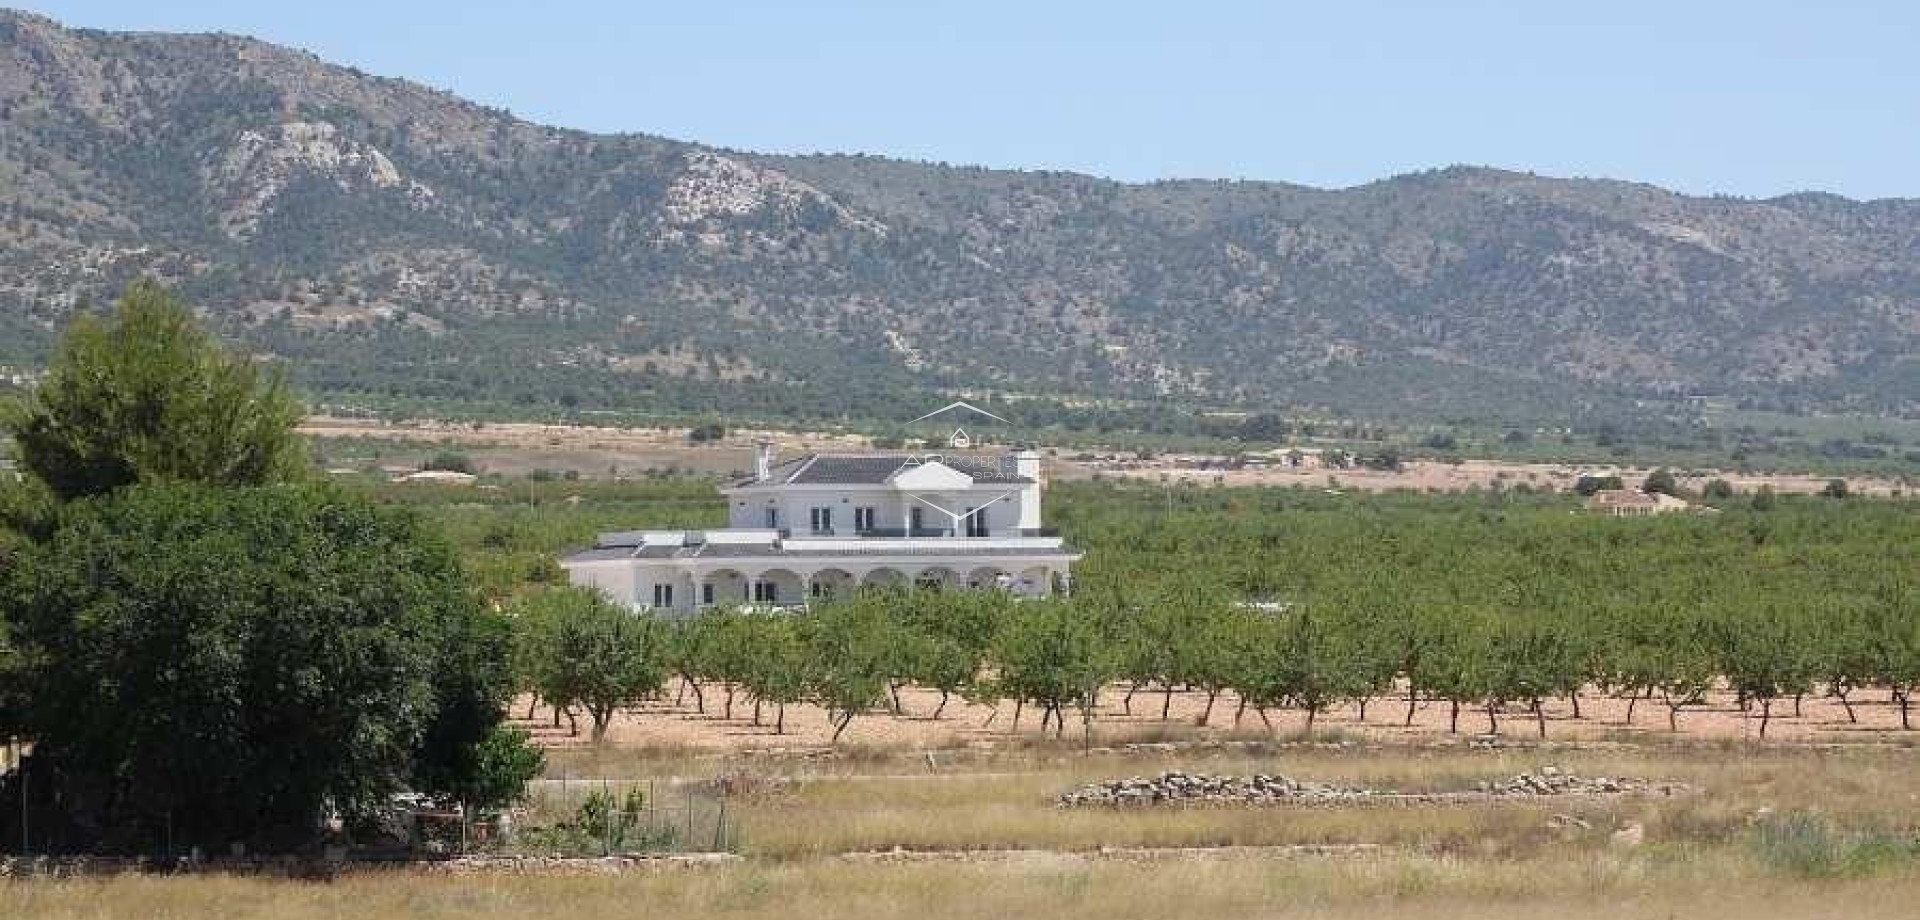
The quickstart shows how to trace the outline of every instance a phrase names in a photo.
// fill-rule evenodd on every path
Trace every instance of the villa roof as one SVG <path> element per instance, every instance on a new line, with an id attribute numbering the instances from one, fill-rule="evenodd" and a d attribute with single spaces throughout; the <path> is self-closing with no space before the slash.
<path id="1" fill-rule="evenodd" d="M 1026 485 L 1033 480 L 976 459 L 933 455 L 895 454 L 815 454 L 802 455 L 773 467 L 769 478 L 763 483 L 751 477 L 734 483 L 735 487 L 771 484 L 777 485 L 816 484 L 841 485 L 884 485 L 904 469 L 930 462 L 937 462 L 963 473 L 981 485 Z"/>

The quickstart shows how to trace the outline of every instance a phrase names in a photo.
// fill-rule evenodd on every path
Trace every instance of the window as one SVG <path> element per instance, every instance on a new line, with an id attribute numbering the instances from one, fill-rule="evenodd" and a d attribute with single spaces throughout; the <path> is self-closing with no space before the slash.
<path id="1" fill-rule="evenodd" d="M 778 529 L 779 525 L 778 509 L 774 507 L 770 507 L 765 510 L 765 525 L 767 529 Z"/>
<path id="2" fill-rule="evenodd" d="M 653 589 L 653 606 L 661 608 L 671 608 L 673 604 L 673 584 L 654 584 Z"/>
<path id="3" fill-rule="evenodd" d="M 971 537 L 988 537 L 988 513 L 986 508 L 977 509 L 969 508 L 966 519 L 966 536 Z"/>
<path id="4" fill-rule="evenodd" d="M 778 604 L 777 583 L 770 581 L 758 580 L 753 583 L 753 599 L 755 603 Z"/>
<path id="5" fill-rule="evenodd" d="M 701 595 L 703 605 L 710 606 L 714 604 L 714 584 L 710 583 L 703 583 Z"/>
<path id="6" fill-rule="evenodd" d="M 864 532 L 873 530 L 876 526 L 876 509 L 872 507 L 855 507 L 854 512 L 854 528 L 856 532 Z"/>
<path id="7" fill-rule="evenodd" d="M 910 509 L 909 514 L 909 526 L 910 532 L 917 533 L 923 529 L 923 508 L 916 506 Z"/>
<path id="8" fill-rule="evenodd" d="M 832 507 L 813 507 L 810 513 L 810 520 L 812 532 L 816 534 L 829 534 L 833 532 Z"/>

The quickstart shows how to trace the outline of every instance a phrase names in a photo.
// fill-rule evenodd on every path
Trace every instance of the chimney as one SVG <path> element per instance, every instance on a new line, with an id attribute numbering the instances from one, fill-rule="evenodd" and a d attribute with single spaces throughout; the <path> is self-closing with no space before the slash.
<path id="1" fill-rule="evenodd" d="M 1030 447 L 1024 447 L 1013 455 L 1015 469 L 1018 475 L 1032 481 L 1022 486 L 1019 501 L 1018 527 L 1024 531 L 1038 531 L 1041 527 L 1041 500 L 1042 458 L 1040 453 Z"/>
<path id="2" fill-rule="evenodd" d="M 767 482 L 771 477 L 771 473 L 778 450 L 776 442 L 769 440 L 758 440 L 756 444 L 755 477 L 756 482 Z"/>

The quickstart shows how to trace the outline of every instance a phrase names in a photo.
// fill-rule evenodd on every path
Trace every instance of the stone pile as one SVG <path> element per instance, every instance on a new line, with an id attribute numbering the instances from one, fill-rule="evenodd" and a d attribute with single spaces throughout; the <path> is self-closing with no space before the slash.
<path id="1" fill-rule="evenodd" d="M 411 862 L 405 866 L 420 871 L 450 874 L 617 874 L 629 872 L 708 868 L 735 864 L 743 859 L 735 853 L 702 853 L 672 854 L 620 854 L 603 857 L 570 857 L 527 855 L 471 855 L 442 860 Z"/>
<path id="2" fill-rule="evenodd" d="M 1303 781 L 1281 776 L 1258 774 L 1246 777 L 1199 774 L 1171 771 L 1154 778 L 1136 777 L 1086 785 L 1060 796 L 1059 807 L 1240 804 L 1249 805 L 1284 804 L 1311 805 L 1380 804 L 1461 804 L 1499 798 L 1644 794 L 1671 795 L 1691 790 L 1682 784 L 1653 782 L 1621 777 L 1579 777 L 1550 766 L 1510 778 L 1478 782 L 1472 791 L 1409 793 Z"/>
<path id="3" fill-rule="evenodd" d="M 1622 777 L 1582 777 L 1564 772 L 1553 766 L 1545 766 L 1535 773 L 1523 773 L 1508 779 L 1493 781 L 1483 781 L 1477 784 L 1477 791 L 1496 797 L 1529 797 L 1563 795 L 1612 795 L 1634 793 L 1649 793 L 1669 795 L 1689 790 L 1684 784 L 1651 782 L 1646 780 Z"/>
<path id="4" fill-rule="evenodd" d="M 1248 777 L 1218 776 L 1171 771 L 1154 778 L 1137 777 L 1088 785 L 1062 795 L 1059 803 L 1063 808 L 1100 805 L 1121 806 L 1185 803 L 1192 804 L 1267 804 L 1287 802 L 1320 803 L 1348 801 L 1373 795 L 1369 790 L 1295 780 L 1288 777 L 1260 774 Z"/>

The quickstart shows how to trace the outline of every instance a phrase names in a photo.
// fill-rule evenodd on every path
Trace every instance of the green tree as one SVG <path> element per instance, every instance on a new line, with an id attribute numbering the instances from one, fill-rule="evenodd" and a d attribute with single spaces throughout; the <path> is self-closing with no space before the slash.
<path id="1" fill-rule="evenodd" d="M 1337 704 L 1365 696 L 1374 689 L 1372 677 L 1365 668 L 1355 634 L 1334 616 L 1317 615 L 1309 608 L 1286 614 L 1277 631 L 1276 640 L 1278 683 L 1285 701 L 1306 713 L 1305 732 L 1311 735 L 1319 715 Z"/>
<path id="2" fill-rule="evenodd" d="M 1218 580 L 1197 572 L 1164 580 L 1159 589 L 1146 596 L 1144 607 L 1132 615 L 1132 634 L 1118 649 L 1121 672 L 1137 686 L 1149 681 L 1159 682 L 1162 690 L 1161 719 L 1169 718 L 1173 694 L 1179 686 L 1199 686 L 1209 694 L 1206 709 L 1200 720 L 1204 724 L 1221 690 L 1233 679 L 1232 650 L 1223 631 L 1223 621 L 1230 606 L 1229 597 Z"/>
<path id="3" fill-rule="evenodd" d="M 938 719 L 954 694 L 971 695 L 1009 602 L 1005 594 L 995 591 L 910 591 L 885 593 L 890 610 L 894 614 L 907 683 L 940 691 L 941 697 L 932 716 Z"/>
<path id="4" fill-rule="evenodd" d="M 514 619 L 523 629 L 519 652 L 541 697 L 562 711 L 579 704 L 591 718 L 591 740 L 600 742 L 618 709 L 660 692 L 671 670 L 670 638 L 664 624 L 653 616 L 638 615 L 605 599 L 599 592 L 585 588 L 563 587 L 529 595 L 517 601 Z"/>
<path id="5" fill-rule="evenodd" d="M 1052 720 L 1057 736 L 1064 732 L 1064 710 L 1068 705 L 1079 708 L 1084 722 L 1089 716 L 1099 690 L 1115 673 L 1113 650 L 1104 633 L 1099 616 L 1089 606 L 1064 598 L 1025 601 L 1014 608 L 994 649 L 1002 695 L 1033 703 L 1042 709 L 1042 731 Z"/>
<path id="6" fill-rule="evenodd" d="M 1899 710 L 1903 729 L 1911 729 L 1911 710 L 1913 694 L 1920 685 L 1920 594 L 1910 582 L 1890 581 L 1879 586 L 1867 611 L 1866 631 L 1871 645 L 1875 681 L 1888 690 Z"/>
<path id="7" fill-rule="evenodd" d="M 483 797 L 505 793 L 504 784 L 475 782 L 503 713 L 504 671 L 488 663 L 504 650 L 490 646 L 503 632 L 466 588 L 452 553 L 403 510 L 383 508 L 328 487 L 286 486 L 235 489 L 170 485 L 132 487 L 67 506 L 49 539 L 26 548 L 4 585 L 20 659 L 8 677 L 31 688 L 19 719 L 35 744 L 35 767 L 61 797 L 67 848 L 150 852 L 164 843 L 223 846 L 234 839 L 279 848 L 308 840 L 326 806 L 350 816 L 370 814 L 401 788 Z"/>
<path id="8" fill-rule="evenodd" d="M 1657 493 L 1671 495 L 1678 495 L 1679 485 L 1677 478 L 1671 470 L 1665 467 L 1660 467 L 1651 472 L 1642 483 L 1641 491 L 1650 494 Z"/>
<path id="9" fill-rule="evenodd" d="M 1858 721 L 1851 697 L 1853 692 L 1872 683 L 1876 676 L 1872 607 L 1872 597 L 1849 594 L 1829 598 L 1815 606 L 1820 627 L 1811 636 L 1818 646 L 1811 650 L 1814 661 L 1813 670 L 1825 685 L 1828 694 L 1841 703 L 1850 723 Z"/>
<path id="10" fill-rule="evenodd" d="M 427 459 L 422 468 L 426 470 L 455 472 L 469 474 L 475 474 L 476 468 L 470 456 L 462 452 L 449 450 L 443 450 L 435 453 Z"/>
<path id="11" fill-rule="evenodd" d="M 1437 606 L 1422 612 L 1420 628 L 1424 635 L 1421 644 L 1422 651 L 1409 674 L 1409 686 L 1418 690 L 1420 695 L 1447 701 L 1449 705 L 1449 733 L 1457 733 L 1460 710 L 1466 706 L 1486 701 L 1490 732 L 1497 732 L 1497 703 L 1493 689 L 1494 652 L 1491 641 L 1491 617 L 1485 611 L 1469 608 L 1449 609 Z"/>
<path id="12" fill-rule="evenodd" d="M 1670 731 L 1678 732 L 1678 715 L 1684 707 L 1704 703 L 1719 674 L 1719 662 L 1712 644 L 1706 635 L 1709 626 L 1697 616 L 1669 608 L 1656 624 L 1657 641 L 1647 648 L 1646 674 L 1651 677 L 1668 711 Z"/>
<path id="13" fill-rule="evenodd" d="M 1490 653 L 1487 657 L 1489 721 L 1493 724 L 1493 712 L 1503 701 L 1523 701 L 1534 716 L 1539 737 L 1547 737 L 1543 699 L 1576 691 L 1584 682 L 1585 666 L 1580 647 L 1566 624 L 1535 615 L 1508 615 L 1498 618 L 1489 631 Z"/>
<path id="14" fill-rule="evenodd" d="M 783 613 L 756 613 L 744 617 L 739 636 L 751 649 L 749 665 L 741 678 L 742 684 L 753 698 L 756 725 L 761 724 L 762 703 L 775 705 L 775 734 L 784 734 L 786 706 L 804 699 L 807 688 L 806 619 Z"/>
<path id="15" fill-rule="evenodd" d="M 826 711 L 834 726 L 832 741 L 837 742 L 855 716 L 885 701 L 891 680 L 902 672 L 895 626 L 888 612 L 885 595 L 873 592 L 856 592 L 851 598 L 815 605 L 810 639 L 808 672 L 813 696 Z"/>
<path id="16" fill-rule="evenodd" d="M 448 787 L 450 792 L 466 803 L 505 804 L 525 799 L 527 785 L 545 770 L 545 753 L 531 743 L 529 733 L 524 729 L 507 725 L 499 725 L 479 744 L 472 748 L 473 767 L 464 778 Z"/>
<path id="17" fill-rule="evenodd" d="M 193 482 L 229 486 L 257 485 L 300 478 L 308 467 L 303 443 L 293 431 L 302 414 L 279 372 L 265 372 L 247 356 L 229 354 L 194 321 L 191 311 L 155 283 L 142 281 L 130 286 L 109 321 L 83 315 L 68 327 L 44 379 L 26 403 L 0 416 L 0 426 L 16 441 L 22 468 L 61 501 L 101 494 L 135 483 Z"/>
<path id="18" fill-rule="evenodd" d="M 1766 738 L 1775 700 L 1805 693 L 1810 687 L 1819 662 L 1814 653 L 1819 641 L 1800 608 L 1781 604 L 1766 591 L 1733 594 L 1722 601 L 1729 606 L 1717 612 L 1711 622 L 1719 669 L 1743 704 L 1759 703 L 1761 710 L 1759 737 Z"/>
<path id="19" fill-rule="evenodd" d="M 1574 491 L 1581 496 L 1590 496 L 1600 491 L 1612 491 L 1624 488 L 1624 483 L 1620 477 L 1616 475 L 1595 476 L 1589 475 L 1584 475 L 1577 478 L 1574 487 Z"/>

